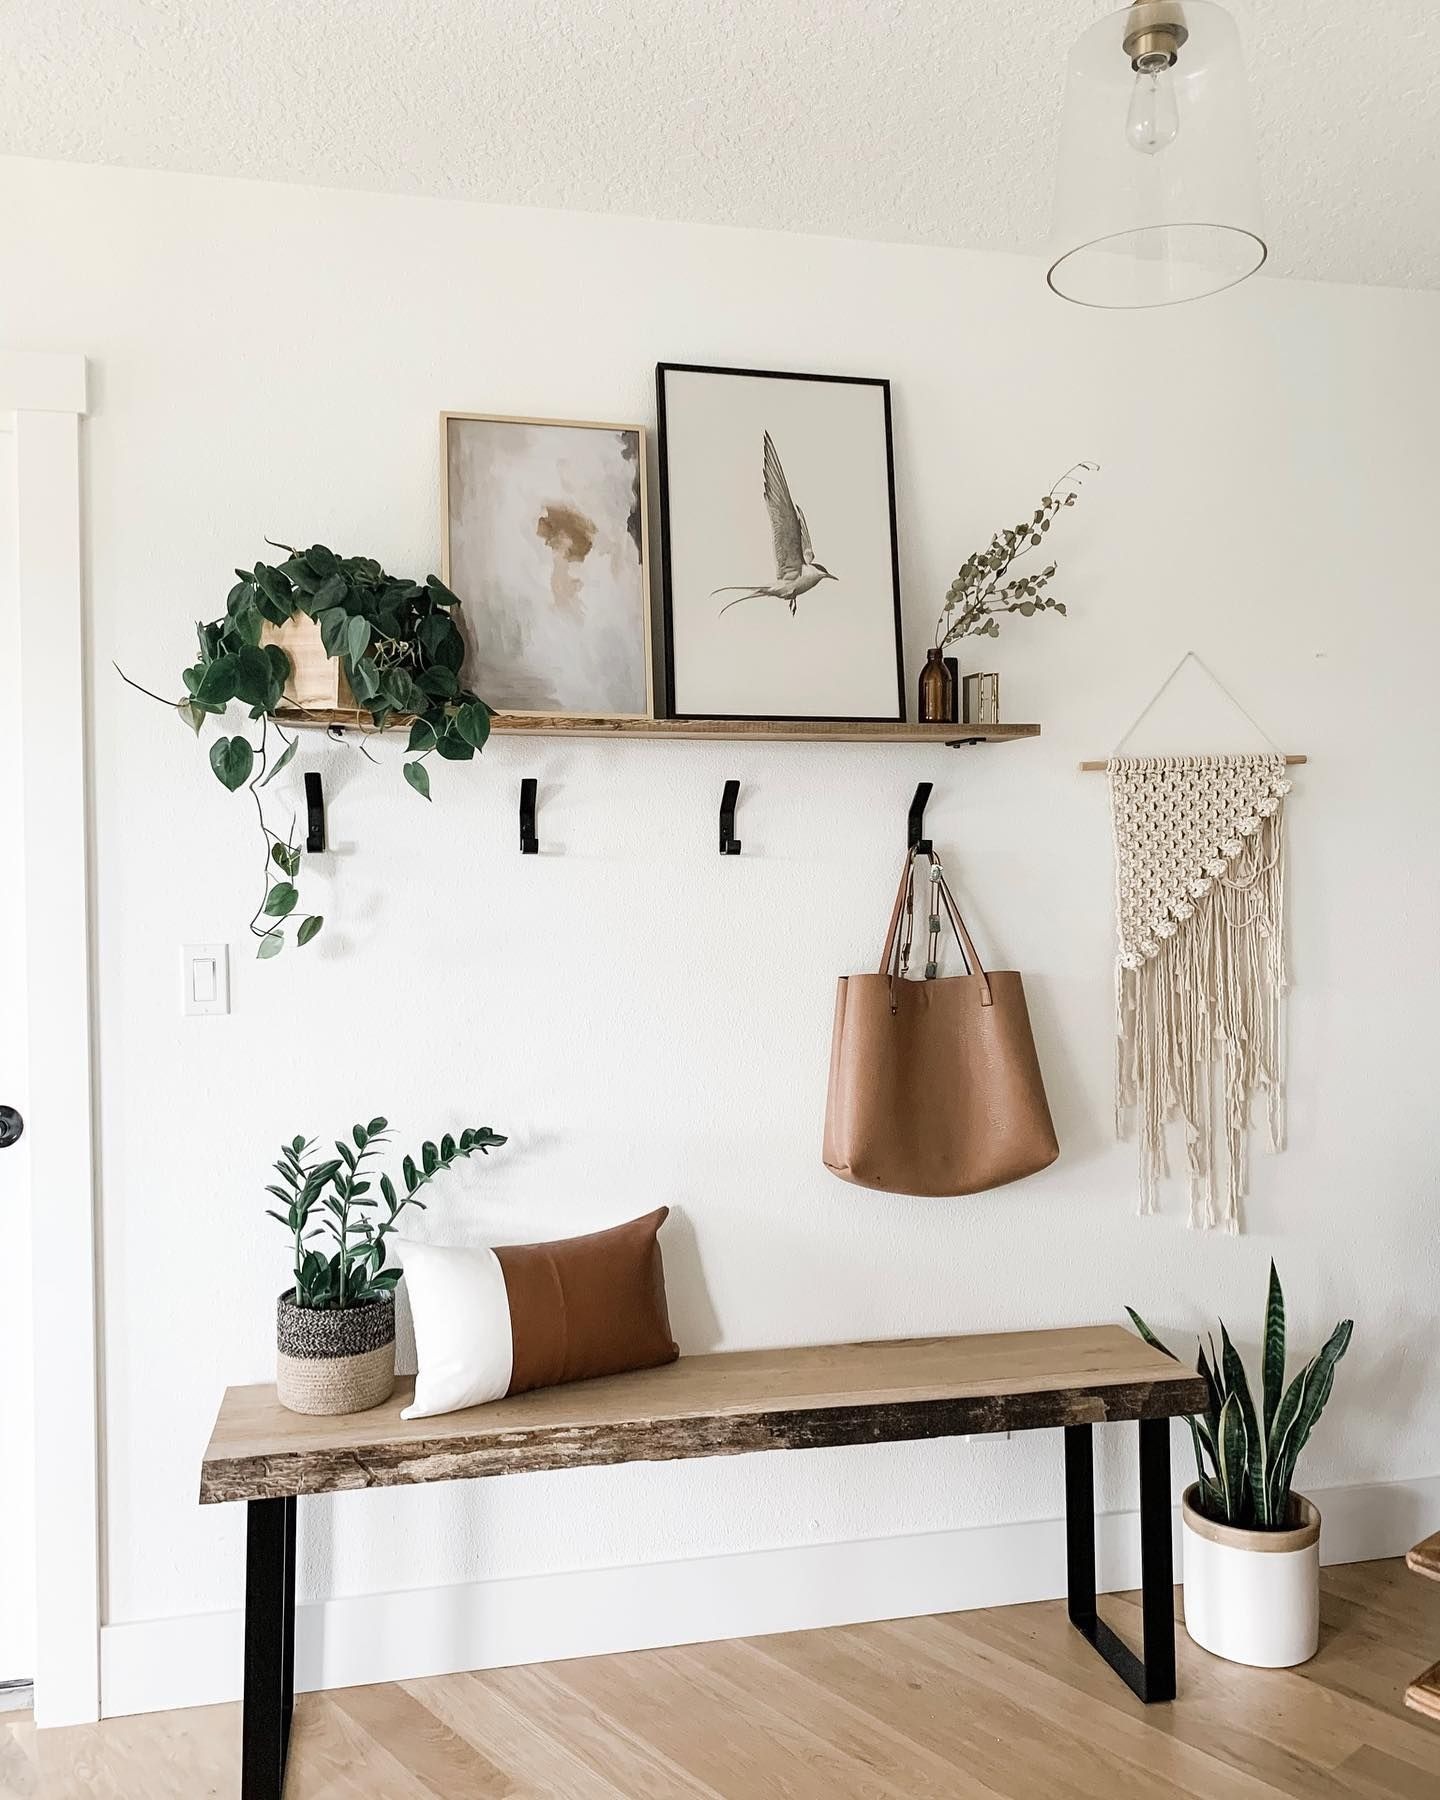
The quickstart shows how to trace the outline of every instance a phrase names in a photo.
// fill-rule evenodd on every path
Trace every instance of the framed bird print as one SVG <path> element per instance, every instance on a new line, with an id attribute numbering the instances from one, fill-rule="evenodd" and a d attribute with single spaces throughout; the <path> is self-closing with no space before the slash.
<path id="1" fill-rule="evenodd" d="M 657 367 L 665 661 L 669 717 L 901 721 L 905 717 L 889 383 L 885 380 L 662 364 Z"/>
<path id="2" fill-rule="evenodd" d="M 645 433 L 642 427 L 448 412 L 441 416 L 443 577 L 461 600 L 461 626 L 467 641 L 465 679 L 499 711 L 557 717 L 644 718 L 651 714 L 651 634 L 645 489 Z"/>

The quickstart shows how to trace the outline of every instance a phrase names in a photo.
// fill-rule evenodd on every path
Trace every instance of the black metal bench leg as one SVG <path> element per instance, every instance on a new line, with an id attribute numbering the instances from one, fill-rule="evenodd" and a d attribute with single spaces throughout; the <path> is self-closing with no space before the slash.
<path id="1" fill-rule="evenodd" d="M 1168 1418 L 1139 1420 L 1142 1607 L 1143 1649 L 1139 1658 L 1098 1615 L 1096 1601 L 1095 1521 L 1092 1426 L 1065 1427 L 1068 1618 L 1143 1702 L 1150 1703 L 1173 1700 L 1176 1689 Z"/>
<path id="2" fill-rule="evenodd" d="M 292 1497 L 248 1502 L 241 1776 L 241 1800 L 281 1800 L 284 1788 L 294 1696 L 294 1627 L 296 1500 Z"/>

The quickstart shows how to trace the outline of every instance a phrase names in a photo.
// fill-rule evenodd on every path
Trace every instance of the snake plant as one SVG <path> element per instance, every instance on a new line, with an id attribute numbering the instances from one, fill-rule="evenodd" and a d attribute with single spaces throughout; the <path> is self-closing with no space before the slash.
<path id="1" fill-rule="evenodd" d="M 1245 1369 L 1222 1321 L 1219 1356 L 1211 1335 L 1209 1357 L 1200 1343 L 1197 1366 L 1210 1394 L 1205 1413 L 1189 1417 L 1197 1464 L 1200 1511 L 1213 1521 L 1251 1530 L 1283 1530 L 1291 1524 L 1291 1488 L 1296 1462 L 1331 1394 L 1335 1367 L 1349 1346 L 1354 1320 L 1341 1320 L 1318 1354 L 1285 1386 L 1286 1340 L 1285 1306 L 1280 1280 L 1271 1261 L 1261 1354 L 1261 1405 L 1257 1412 Z M 1132 1308 L 1125 1309 L 1144 1341 L 1178 1361 Z"/>

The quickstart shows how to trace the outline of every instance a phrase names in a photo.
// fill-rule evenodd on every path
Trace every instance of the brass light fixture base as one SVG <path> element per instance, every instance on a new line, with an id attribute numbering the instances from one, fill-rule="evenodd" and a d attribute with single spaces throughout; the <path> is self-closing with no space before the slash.
<path id="1" fill-rule="evenodd" d="M 1173 0 L 1135 0 L 1130 9 L 1130 20 L 1122 43 L 1134 71 L 1150 73 L 1173 66 L 1189 34 L 1179 5 Z"/>

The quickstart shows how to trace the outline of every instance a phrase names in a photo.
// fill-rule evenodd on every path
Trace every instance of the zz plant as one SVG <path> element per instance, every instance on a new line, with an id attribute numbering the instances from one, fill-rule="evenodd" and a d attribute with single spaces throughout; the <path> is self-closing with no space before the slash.
<path id="1" fill-rule="evenodd" d="M 227 791 L 247 788 L 255 803 L 264 849 L 263 895 L 249 925 L 262 960 L 284 948 L 286 921 L 296 922 L 295 942 L 302 947 L 320 932 L 324 919 L 301 908 L 297 883 L 301 859 L 293 820 L 283 837 L 268 824 L 261 792 L 293 759 L 299 742 L 279 721 L 306 716 L 284 702 L 293 666 L 283 647 L 265 640 L 266 626 L 281 627 L 300 614 L 316 621 L 325 653 L 339 663 L 355 697 L 377 731 L 398 720 L 411 722 L 403 777 L 422 798 L 430 799 L 429 757 L 468 762 L 488 741 L 492 708 L 460 682 L 465 646 L 452 612 L 460 601 L 433 573 L 422 582 L 390 576 L 372 557 L 340 557 L 323 544 L 301 550 L 286 545 L 286 561 L 237 570 L 222 618 L 197 624 L 198 658 L 181 672 L 186 696 L 162 703 L 174 707 L 198 736 L 209 717 L 223 718 L 233 702 L 245 708 L 252 728 L 217 737 L 209 751 L 210 767 Z"/>
<path id="2" fill-rule="evenodd" d="M 1286 1326 L 1282 1287 L 1271 1261 L 1261 1354 L 1261 1404 L 1257 1410 L 1245 1369 L 1222 1321 L 1220 1355 L 1210 1337 L 1210 1355 L 1199 1345 L 1197 1367 L 1210 1393 L 1206 1412 L 1189 1418 L 1197 1463 L 1200 1511 L 1211 1520 L 1248 1530 L 1284 1530 L 1291 1522 L 1291 1489 L 1296 1462 L 1330 1396 L 1336 1365 L 1350 1344 L 1354 1321 L 1341 1320 L 1318 1354 L 1285 1386 Z M 1132 1308 L 1125 1309 L 1144 1341 L 1178 1361 Z"/>
<path id="3" fill-rule="evenodd" d="M 285 1209 L 266 1208 L 267 1215 L 282 1225 L 293 1239 L 296 1307 L 337 1310 L 391 1297 L 402 1271 L 386 1267 L 386 1240 L 408 1207 L 426 1209 L 420 1191 L 459 1160 L 504 1144 L 507 1139 L 486 1125 L 422 1144 L 419 1164 L 408 1154 L 401 1162 L 402 1192 L 388 1174 L 379 1174 L 377 1193 L 370 1165 L 387 1140 L 388 1120 L 380 1116 L 352 1128 L 352 1141 L 335 1140 L 335 1158 L 316 1160 L 313 1142 L 298 1136 L 283 1146 L 274 1167 L 281 1180 L 265 1189 Z"/>

